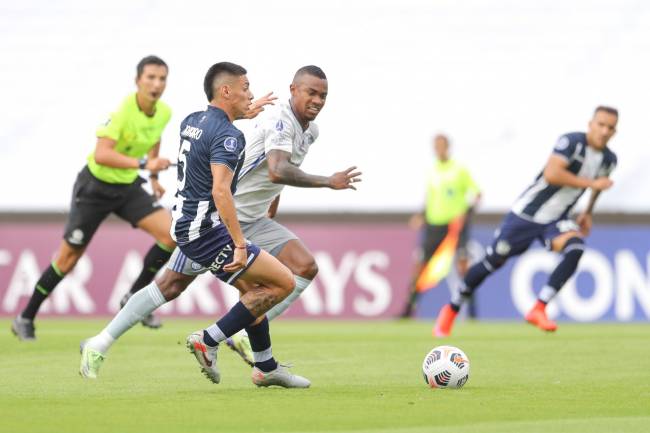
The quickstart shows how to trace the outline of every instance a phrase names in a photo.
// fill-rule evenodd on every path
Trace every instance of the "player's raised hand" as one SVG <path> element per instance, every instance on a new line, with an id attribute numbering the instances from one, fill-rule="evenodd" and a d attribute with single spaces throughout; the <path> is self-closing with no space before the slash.
<path id="1" fill-rule="evenodd" d="M 350 189 L 357 190 L 353 183 L 361 182 L 361 177 L 362 172 L 358 171 L 354 171 L 358 168 L 355 165 L 343 171 L 334 173 L 329 179 L 329 187 L 335 190 Z"/>
<path id="2" fill-rule="evenodd" d="M 171 164 L 170 160 L 165 158 L 160 158 L 156 157 L 148 160 L 144 168 L 154 173 L 168 169 Z"/>
<path id="3" fill-rule="evenodd" d="M 593 190 L 599 191 L 603 191 L 608 189 L 613 185 L 613 181 L 607 177 L 603 176 L 604 177 L 599 177 L 593 180 L 590 186 Z"/>
<path id="4" fill-rule="evenodd" d="M 248 110 L 244 115 L 244 119 L 253 119 L 263 111 L 266 105 L 274 105 L 274 101 L 277 100 L 277 97 L 273 95 L 273 92 L 269 92 L 269 93 L 258 99 L 252 102 Z"/>
<path id="5" fill-rule="evenodd" d="M 233 261 L 223 267 L 223 270 L 230 273 L 239 271 L 244 268 L 247 262 L 247 248 L 235 248 L 234 250 Z"/>

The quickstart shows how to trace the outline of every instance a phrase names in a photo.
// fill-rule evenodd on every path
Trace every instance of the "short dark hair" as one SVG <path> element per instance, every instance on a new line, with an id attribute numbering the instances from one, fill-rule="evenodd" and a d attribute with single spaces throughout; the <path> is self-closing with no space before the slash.
<path id="1" fill-rule="evenodd" d="M 602 111 L 616 116 L 617 118 L 619 115 L 618 110 L 615 108 L 608 106 L 604 106 L 602 105 L 597 107 L 594 111 L 594 115 L 599 112 Z"/>
<path id="2" fill-rule="evenodd" d="M 211 66 L 206 73 L 204 80 L 204 90 L 208 101 L 212 101 L 214 96 L 213 91 L 214 81 L 220 76 L 225 74 L 238 77 L 239 76 L 247 75 L 247 71 L 243 66 L 228 62 L 220 62 Z"/>
<path id="3" fill-rule="evenodd" d="M 138 63 L 136 68 L 137 76 L 135 77 L 139 78 L 142 74 L 145 66 L 148 65 L 156 65 L 163 66 L 168 70 L 168 65 L 159 57 L 154 55 L 150 55 L 141 59 Z"/>
<path id="4" fill-rule="evenodd" d="M 302 67 L 296 71 L 293 80 L 294 82 L 301 76 L 305 74 L 311 75 L 318 78 L 326 80 L 327 78 L 325 74 L 321 68 L 317 66 L 313 65 L 308 65 Z"/>

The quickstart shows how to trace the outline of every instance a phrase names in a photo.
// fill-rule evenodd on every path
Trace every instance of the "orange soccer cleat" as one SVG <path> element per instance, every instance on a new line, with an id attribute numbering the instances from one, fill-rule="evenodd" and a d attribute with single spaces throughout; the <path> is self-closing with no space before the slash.
<path id="1" fill-rule="evenodd" d="M 440 311 L 437 318 L 436 323 L 433 330 L 433 337 L 448 337 L 450 334 L 456 317 L 458 313 L 452 309 L 451 304 L 445 304 Z"/>
<path id="2" fill-rule="evenodd" d="M 553 321 L 549 319 L 546 314 L 545 309 L 546 305 L 539 301 L 538 301 L 532 309 L 527 313 L 525 317 L 526 321 L 533 325 L 534 325 L 543 330 L 549 332 L 554 332 L 557 328 L 557 324 Z"/>

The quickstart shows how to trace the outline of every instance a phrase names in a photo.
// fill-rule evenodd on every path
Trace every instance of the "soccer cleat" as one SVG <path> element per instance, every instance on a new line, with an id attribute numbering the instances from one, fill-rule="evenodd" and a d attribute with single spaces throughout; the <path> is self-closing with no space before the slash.
<path id="1" fill-rule="evenodd" d="M 544 309 L 536 305 L 526 314 L 525 318 L 527 322 L 545 331 L 550 332 L 554 332 L 557 328 L 557 324 L 553 321 L 548 318 Z"/>
<path id="2" fill-rule="evenodd" d="M 85 341 L 81 343 L 81 357 L 79 373 L 83 378 L 93 379 L 97 378 L 98 371 L 105 359 L 105 356 L 100 352 L 90 348 L 88 346 Z"/>
<path id="3" fill-rule="evenodd" d="M 150 313 L 141 320 L 142 325 L 149 328 L 153 329 L 157 329 L 162 327 L 162 322 L 160 318 L 156 316 L 152 313 Z M 120 301 L 120 308 L 123 308 L 134 293 L 127 292 Z"/>
<path id="4" fill-rule="evenodd" d="M 254 362 L 252 350 L 250 343 L 249 336 L 243 331 L 241 331 L 226 339 L 225 341 L 229 348 L 236 352 L 246 363 L 252 367 L 254 366 Z"/>
<path id="5" fill-rule="evenodd" d="M 199 330 L 189 335 L 186 340 L 186 345 L 188 349 L 196 358 L 201 368 L 202 373 L 211 381 L 217 385 L 220 381 L 220 373 L 217 364 L 217 355 L 218 345 L 215 347 L 211 347 L 205 344 L 203 340 L 203 330 Z"/>
<path id="6" fill-rule="evenodd" d="M 35 329 L 33 320 L 25 318 L 19 315 L 13 320 L 11 328 L 12 333 L 18 337 L 22 341 L 33 341 L 36 339 L 35 334 Z"/>
<path id="7" fill-rule="evenodd" d="M 264 372 L 255 366 L 252 371 L 252 382 L 259 387 L 266 387 L 275 385 L 287 388 L 308 388 L 311 384 L 309 380 L 301 376 L 295 375 L 290 372 L 288 365 L 278 364 L 277 368 L 269 372 Z"/>
<path id="8" fill-rule="evenodd" d="M 451 333 L 452 328 L 456 317 L 458 313 L 452 309 L 452 308 L 449 304 L 445 304 L 440 311 L 437 318 L 436 323 L 433 330 L 433 337 L 448 337 Z"/>

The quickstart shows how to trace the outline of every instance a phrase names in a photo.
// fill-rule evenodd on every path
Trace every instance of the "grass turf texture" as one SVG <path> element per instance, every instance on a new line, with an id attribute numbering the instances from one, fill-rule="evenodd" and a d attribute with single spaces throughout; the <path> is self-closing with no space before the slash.
<path id="1" fill-rule="evenodd" d="M 0 417 L 0 432 L 122 432 L 156 433 L 197 432 L 461 432 L 650 432 L 650 328 L 645 324 L 560 325 L 558 333 L 549 336 L 528 325 L 516 323 L 460 323 L 453 338 L 433 341 L 428 322 L 305 322 L 275 321 L 271 326 L 276 358 L 295 362 L 294 371 L 313 380 L 311 390 L 258 389 L 251 384 L 249 368 L 226 347 L 220 348 L 221 385 L 210 384 L 200 373 L 197 362 L 184 348 L 186 334 L 205 325 L 210 321 L 166 321 L 162 329 L 154 331 L 137 326 L 113 347 L 97 381 L 82 380 L 78 375 L 79 341 L 101 329 L 105 320 L 38 320 L 36 343 L 21 343 L 9 332 L 10 320 L 0 320 Z M 472 362 L 470 380 L 462 391 L 428 389 L 421 375 L 421 363 L 425 354 L 439 343 L 462 347 Z"/>

